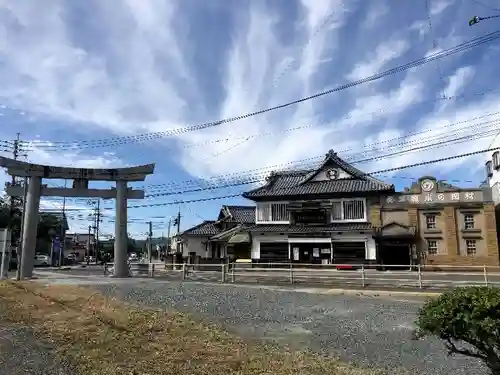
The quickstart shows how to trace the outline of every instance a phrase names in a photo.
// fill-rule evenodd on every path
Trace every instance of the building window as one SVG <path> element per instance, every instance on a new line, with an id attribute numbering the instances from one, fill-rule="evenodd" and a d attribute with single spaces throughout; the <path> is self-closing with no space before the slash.
<path id="1" fill-rule="evenodd" d="M 492 158 L 493 165 L 493 169 L 497 169 L 496 170 L 500 169 L 500 152 L 498 151 L 497 151 L 493 153 Z"/>
<path id="2" fill-rule="evenodd" d="M 466 214 L 465 213 L 464 218 L 465 229 L 474 229 L 475 225 L 474 224 L 474 215 L 470 214 Z"/>
<path id="3" fill-rule="evenodd" d="M 256 222 L 277 222 L 288 223 L 290 217 L 287 203 L 258 203 L 256 207 Z"/>
<path id="4" fill-rule="evenodd" d="M 466 240 L 466 249 L 467 255 L 472 256 L 476 255 L 476 240 Z"/>
<path id="5" fill-rule="evenodd" d="M 436 240 L 427 240 L 427 246 L 428 254 L 430 255 L 434 255 L 438 253 L 438 241 Z"/>
<path id="6" fill-rule="evenodd" d="M 366 221 L 366 214 L 365 199 L 342 199 L 337 201 L 332 202 L 331 221 Z"/>
<path id="7" fill-rule="evenodd" d="M 436 216 L 434 215 L 427 215 L 426 218 L 426 225 L 427 229 L 436 229 Z"/>
<path id="8" fill-rule="evenodd" d="M 492 165 L 492 161 L 488 161 L 487 163 L 486 161 L 486 165 L 485 163 L 487 177 L 492 177 L 493 175 Z"/>

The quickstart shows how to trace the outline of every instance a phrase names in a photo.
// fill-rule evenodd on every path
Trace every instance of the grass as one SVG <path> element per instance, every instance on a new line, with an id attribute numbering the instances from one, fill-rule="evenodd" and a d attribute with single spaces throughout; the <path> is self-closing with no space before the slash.
<path id="1" fill-rule="evenodd" d="M 53 344 L 59 357 L 68 361 L 78 369 L 78 375 L 148 375 L 169 374 L 173 375 L 252 374 L 289 375 L 293 374 L 310 375 L 368 375 L 381 374 L 376 370 L 366 370 L 306 352 L 286 351 L 275 346 L 244 342 L 223 331 L 220 327 L 207 325 L 179 312 L 167 312 L 133 306 L 105 296 L 88 288 L 57 285 L 47 286 L 30 282 L 0 282 L 0 297 L 7 306 L 7 321 L 31 327 L 39 337 Z"/>

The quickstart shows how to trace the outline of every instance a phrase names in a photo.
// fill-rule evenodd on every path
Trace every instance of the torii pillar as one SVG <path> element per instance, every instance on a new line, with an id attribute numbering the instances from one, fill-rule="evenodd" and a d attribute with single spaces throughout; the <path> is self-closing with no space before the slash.
<path id="1" fill-rule="evenodd" d="M 144 191 L 132 189 L 127 187 L 128 182 L 144 181 L 146 177 L 154 172 L 154 164 L 124 168 L 110 169 L 96 169 L 57 167 L 28 163 L 0 156 L 0 167 L 6 168 L 8 174 L 12 176 L 29 178 L 25 212 L 23 213 L 24 223 L 21 264 L 20 266 L 21 278 L 27 278 L 32 277 L 36 244 L 40 199 L 43 196 L 82 197 L 89 198 L 93 197 L 107 199 L 116 198 L 116 216 L 114 254 L 115 264 L 113 277 L 129 277 L 127 249 L 128 245 L 127 222 L 127 199 L 144 199 Z M 73 180 L 73 186 L 69 188 L 57 187 L 53 188 L 42 185 L 42 179 L 56 179 Z M 108 189 L 96 189 L 88 187 L 89 181 L 116 181 L 116 188 Z M 20 186 L 12 186 L 8 184 L 6 191 L 9 196 L 24 196 L 24 189 Z"/>

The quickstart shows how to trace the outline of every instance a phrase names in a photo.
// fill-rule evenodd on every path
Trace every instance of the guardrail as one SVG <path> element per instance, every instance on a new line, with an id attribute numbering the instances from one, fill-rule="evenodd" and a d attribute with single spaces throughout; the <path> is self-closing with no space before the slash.
<path id="1" fill-rule="evenodd" d="M 240 283 L 261 283 L 284 284 L 292 285 L 297 284 L 330 286 L 371 287 L 407 287 L 425 289 L 439 289 L 460 286 L 485 285 L 500 286 L 500 273 L 498 267 L 478 266 L 468 266 L 469 273 L 463 272 L 464 266 L 434 265 L 429 266 L 419 265 L 384 265 L 382 271 L 380 265 L 358 264 L 330 264 L 326 265 L 314 264 L 266 263 L 251 264 L 247 263 L 212 264 L 182 264 L 134 263 L 130 265 L 131 276 L 153 277 L 162 279 Z"/>
<path id="2" fill-rule="evenodd" d="M 461 272 L 462 266 L 433 265 L 430 271 L 429 266 L 385 265 L 382 272 L 379 265 L 357 264 L 335 264 L 321 265 L 317 264 L 261 263 L 256 264 L 242 263 L 216 264 L 183 264 L 131 263 L 130 268 L 132 276 L 163 278 L 161 279 L 241 283 L 265 283 L 294 285 L 299 284 L 330 286 L 371 287 L 407 287 L 423 289 L 440 289 L 458 286 L 487 285 L 500 286 L 500 273 L 498 267 L 478 266 L 470 266 L 467 273 Z M 441 271 L 434 271 L 438 266 Z"/>

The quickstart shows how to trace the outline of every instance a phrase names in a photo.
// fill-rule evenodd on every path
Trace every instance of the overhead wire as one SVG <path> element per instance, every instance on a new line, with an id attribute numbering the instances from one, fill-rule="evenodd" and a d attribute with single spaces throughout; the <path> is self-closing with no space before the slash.
<path id="1" fill-rule="evenodd" d="M 209 184 L 215 184 L 223 182 L 232 181 L 242 176 L 246 178 L 253 175 L 259 175 L 265 171 L 269 172 L 272 170 L 284 170 L 292 168 L 296 168 L 305 164 L 309 165 L 324 158 L 324 154 L 311 157 L 292 161 L 284 163 L 257 168 L 214 176 L 195 179 L 189 179 L 159 184 L 150 184 L 142 187 L 150 190 L 167 187 L 182 186 L 192 184 L 196 184 L 196 182 L 202 180 Z M 336 151 L 339 153 L 343 153 L 355 150 L 364 149 L 375 146 L 382 145 L 437 131 L 454 127 L 461 125 L 465 125 L 462 129 L 470 130 L 472 126 L 493 124 L 500 119 L 497 119 L 476 124 L 471 124 L 471 122 L 494 116 L 500 115 L 500 111 L 486 114 L 481 116 L 477 116 L 461 121 L 449 124 L 439 127 L 410 133 L 393 138 L 377 141 L 369 144 L 365 144 L 354 147 L 350 147 Z M 398 145 L 409 144 L 411 145 L 418 142 L 422 142 L 426 139 L 420 139 L 411 141 L 398 143 Z M 452 135 L 456 134 L 458 130 L 454 129 Z"/>
<path id="2" fill-rule="evenodd" d="M 210 190 L 247 185 L 264 181 L 266 176 L 256 176 L 242 181 L 237 181 L 223 185 L 215 185 L 202 188 L 198 188 L 186 189 L 178 191 L 156 192 L 158 193 L 147 194 L 146 197 L 157 197 L 189 193 L 200 192 Z M 407 153 L 425 149 L 441 147 L 443 145 L 450 142 L 449 140 L 445 140 L 429 145 L 419 146 L 409 150 L 403 150 L 384 155 L 377 156 L 353 161 L 345 160 L 352 164 L 356 164 L 360 163 L 377 161 L 396 156 L 400 156 Z M 489 136 L 494 135 L 498 132 L 497 128 L 484 135 L 475 135 L 458 138 L 456 143 L 460 143 L 469 140 L 474 140 L 483 138 Z M 500 125 L 500 122 L 496 123 Z"/>
<path id="3" fill-rule="evenodd" d="M 68 142 L 62 141 L 47 142 L 50 144 L 69 145 L 86 145 L 91 143 L 109 146 L 110 143 L 116 142 L 120 144 L 125 144 L 125 142 L 132 142 L 142 137 L 149 139 L 155 139 L 184 134 L 190 132 L 197 131 L 245 119 L 266 113 L 282 109 L 338 92 L 363 84 L 375 81 L 390 75 L 393 75 L 437 60 L 484 44 L 500 38 L 500 29 L 493 32 L 444 50 L 435 52 L 420 59 L 411 62 L 379 73 L 326 90 L 322 92 L 274 106 L 240 115 L 219 120 L 165 131 L 121 137 L 116 137 L 96 140 Z M 39 141 L 31 144 L 42 144 Z"/>
<path id="4" fill-rule="evenodd" d="M 195 143 L 185 144 L 179 148 L 185 149 L 197 147 L 202 147 L 214 144 L 227 143 L 233 140 L 245 140 L 249 138 L 255 138 L 280 135 L 284 133 L 292 132 L 311 128 L 317 126 L 324 126 L 352 119 L 352 115 L 349 114 L 339 119 L 326 121 L 319 123 L 311 123 L 294 127 L 267 132 L 263 132 L 241 136 L 228 135 L 224 138 Z M 445 100 L 449 101 L 454 100 L 467 99 L 485 95 L 500 89 L 498 87 L 488 89 L 472 93 L 464 93 L 457 95 L 444 97 L 440 96 L 435 98 L 413 101 L 411 105 L 420 105 Z M 361 116 L 371 117 L 375 115 L 380 115 L 389 114 L 398 107 L 391 106 L 370 112 L 363 112 Z M 60 148 L 55 144 L 43 144 L 37 145 L 34 149 L 30 143 L 31 151 L 37 148 L 49 152 L 54 152 L 64 150 Z M 162 148 L 162 151 L 177 151 L 179 147 L 170 147 Z M 342 132 L 342 129 L 334 129 L 331 134 Z M 353 122 L 344 125 L 347 126 L 355 125 L 357 123 Z M 74 150 L 71 148 L 66 148 L 67 151 Z"/>
<path id="5" fill-rule="evenodd" d="M 412 168 L 434 164 L 477 155 L 488 152 L 500 150 L 500 147 L 490 147 L 488 148 L 451 156 L 405 165 L 367 173 L 363 173 L 363 176 L 369 177 L 386 173 L 389 173 Z M 147 204 L 129 205 L 128 208 L 143 208 L 158 207 L 174 205 L 178 205 L 224 199 L 230 198 L 241 197 L 244 192 L 239 192 L 239 193 L 195 199 L 187 200 L 177 200 L 169 202 L 163 202 Z M 277 188 L 278 191 L 282 190 L 285 191 L 291 188 Z M 103 210 L 114 210 L 114 208 L 103 208 Z M 68 210 L 78 211 L 81 209 L 69 209 Z"/>
<path id="6" fill-rule="evenodd" d="M 438 46 L 436 37 L 433 25 L 430 7 L 429 0 L 424 0 L 428 23 L 429 30 L 433 45 L 434 50 L 438 50 Z M 441 93 L 443 98 L 446 97 L 445 89 L 446 85 L 444 77 L 442 71 L 441 65 L 439 60 L 436 60 L 437 73 L 441 83 Z"/>
<path id="7" fill-rule="evenodd" d="M 364 174 L 366 176 L 378 175 L 382 173 L 387 173 L 433 164 L 472 156 L 488 152 L 500 150 L 500 147 L 495 147 L 461 154 L 417 163 L 402 166 Z M 232 198 L 241 197 L 243 192 L 240 193 L 221 196 L 203 198 L 188 200 L 179 200 L 168 202 L 157 203 L 137 205 L 131 205 L 127 208 L 138 208 L 157 207 L 193 203 Z M 288 188 L 279 188 L 277 190 L 285 190 Z"/>

